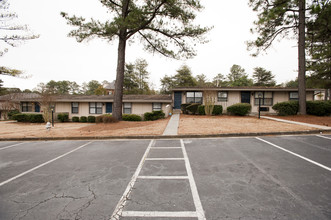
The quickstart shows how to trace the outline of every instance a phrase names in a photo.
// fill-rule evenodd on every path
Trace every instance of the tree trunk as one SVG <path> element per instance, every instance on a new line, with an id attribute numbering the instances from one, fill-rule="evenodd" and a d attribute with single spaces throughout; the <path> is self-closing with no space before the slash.
<path id="1" fill-rule="evenodd" d="M 305 45 L 305 0 L 299 0 L 299 27 L 298 52 L 299 65 L 298 78 L 298 85 L 299 105 L 299 110 L 298 114 L 303 115 L 307 114 L 306 113 L 306 91 L 305 74 L 306 70 Z"/>
<path id="2" fill-rule="evenodd" d="M 125 37 L 119 37 L 118 53 L 117 68 L 117 72 L 115 85 L 114 100 L 114 106 L 112 116 L 118 120 L 122 120 L 122 109 L 123 93 L 124 77 L 125 59 L 125 55 L 126 41 Z"/>

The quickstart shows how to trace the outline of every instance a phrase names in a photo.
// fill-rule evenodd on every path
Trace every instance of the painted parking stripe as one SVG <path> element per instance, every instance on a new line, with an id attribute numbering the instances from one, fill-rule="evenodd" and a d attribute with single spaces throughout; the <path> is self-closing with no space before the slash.
<path id="1" fill-rule="evenodd" d="M 150 211 L 123 211 L 122 214 L 123 217 L 169 217 L 175 217 L 186 218 L 191 217 L 196 218 L 198 217 L 197 212 L 193 211 L 172 212 L 168 212 Z"/>
<path id="2" fill-rule="evenodd" d="M 7 180 L 0 183 L 0 187 L 8 183 L 25 175 L 33 171 L 42 167 L 55 161 L 72 153 L 88 145 L 93 142 L 88 142 L 70 151 L 55 158 L 37 166 L 22 173 Z"/>
<path id="3" fill-rule="evenodd" d="M 153 151 L 155 149 L 167 149 L 165 150 L 172 149 L 181 149 L 181 147 L 152 147 Z"/>
<path id="4" fill-rule="evenodd" d="M 189 177 L 187 176 L 138 176 L 139 179 L 169 179 L 171 180 L 176 179 L 174 180 L 181 179 L 189 179 Z"/>
<path id="5" fill-rule="evenodd" d="M 193 175 L 189 160 L 185 147 L 184 142 L 181 138 L 180 141 L 184 157 L 185 161 L 185 164 L 188 176 L 191 189 L 192 195 L 196 209 L 197 216 L 199 220 L 206 220 L 206 219 L 203 208 L 201 202 L 198 192 L 197 188 Z"/>
<path id="6" fill-rule="evenodd" d="M 146 158 L 146 160 L 155 161 L 170 160 L 185 160 L 185 158 Z"/>
<path id="7" fill-rule="evenodd" d="M 331 141 L 331 138 L 329 137 L 324 136 L 320 135 L 315 135 L 318 137 L 325 138 L 326 139 L 330 139 Z"/>
<path id="8" fill-rule="evenodd" d="M 2 150 L 10 148 L 17 146 L 18 146 L 24 143 L 24 142 L 20 143 L 19 143 L 11 145 L 4 147 L 0 148 L 0 150 Z"/>
<path id="9" fill-rule="evenodd" d="M 123 209 L 126 203 L 136 181 L 142 168 L 147 156 L 148 155 L 151 148 L 154 145 L 155 141 L 156 140 L 151 140 L 140 162 L 137 168 L 128 185 L 122 196 L 114 210 L 114 211 L 111 217 L 111 220 L 115 220 L 119 219 L 123 212 Z"/>
<path id="10" fill-rule="evenodd" d="M 314 161 L 310 159 L 293 152 L 283 148 L 277 145 L 262 139 L 258 137 L 255 138 L 257 139 L 272 146 L 284 151 L 298 157 L 311 163 L 316 165 L 329 171 L 331 171 L 331 168 L 328 167 L 324 165 Z"/>

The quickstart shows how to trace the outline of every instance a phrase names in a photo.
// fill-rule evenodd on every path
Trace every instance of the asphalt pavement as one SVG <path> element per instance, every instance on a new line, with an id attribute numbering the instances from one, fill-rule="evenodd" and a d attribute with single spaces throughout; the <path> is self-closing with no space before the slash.
<path id="1" fill-rule="evenodd" d="M 134 220 L 149 219 L 153 220 L 230 219 L 331 219 L 331 135 L 304 135 L 300 136 L 275 136 L 232 138 L 162 139 L 131 140 L 67 141 L 11 142 L 0 142 L 0 219 L 115 219 Z"/>

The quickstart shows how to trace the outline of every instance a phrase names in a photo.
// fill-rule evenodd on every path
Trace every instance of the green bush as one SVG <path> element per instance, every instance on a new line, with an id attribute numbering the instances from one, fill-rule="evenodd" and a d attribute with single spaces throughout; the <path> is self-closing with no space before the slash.
<path id="1" fill-rule="evenodd" d="M 87 117 L 85 116 L 81 116 L 79 121 L 83 123 L 86 123 L 87 121 Z"/>
<path id="2" fill-rule="evenodd" d="M 222 115 L 223 111 L 223 106 L 221 105 L 214 105 L 214 108 L 212 114 L 215 115 Z"/>
<path id="3" fill-rule="evenodd" d="M 212 115 L 221 115 L 223 111 L 223 109 L 222 105 L 214 105 L 214 106 L 213 110 Z M 205 107 L 204 105 L 200 105 L 198 108 L 198 114 L 201 115 L 206 115 L 205 112 Z"/>
<path id="4" fill-rule="evenodd" d="M 278 103 L 273 106 L 272 105 L 272 109 L 276 111 L 278 115 L 282 116 L 291 115 L 296 115 L 298 111 L 299 105 L 298 106 L 298 101 L 285 101 L 287 102 L 282 102 Z"/>
<path id="5" fill-rule="evenodd" d="M 16 109 L 14 110 L 9 111 L 7 115 L 8 117 L 8 119 L 13 120 L 12 116 L 13 118 L 13 115 L 21 113 L 19 111 L 19 110 Z"/>
<path id="6" fill-rule="evenodd" d="M 94 116 L 88 116 L 87 119 L 88 122 L 91 123 L 95 123 L 96 119 L 96 117 Z"/>
<path id="7" fill-rule="evenodd" d="M 95 120 L 96 123 L 114 123 L 118 121 L 114 118 L 113 118 L 111 114 L 105 114 L 103 115 L 97 116 Z"/>
<path id="8" fill-rule="evenodd" d="M 236 115 L 243 116 L 248 114 L 251 110 L 251 105 L 247 103 L 238 103 L 233 105 L 232 105 L 227 108 L 227 112 L 231 114 Z"/>
<path id="9" fill-rule="evenodd" d="M 322 116 L 329 116 L 331 113 L 331 101 L 307 101 L 306 104 L 306 108 L 307 114 L 311 115 Z"/>
<path id="10" fill-rule="evenodd" d="M 79 122 L 79 117 L 75 116 L 73 117 L 72 118 L 72 122 Z"/>
<path id="11" fill-rule="evenodd" d="M 192 104 L 190 103 L 184 103 L 186 104 L 181 104 L 181 110 L 183 114 L 188 114 L 187 107 L 188 106 Z"/>
<path id="12" fill-rule="evenodd" d="M 198 107 L 202 104 L 197 103 L 194 103 L 190 104 L 190 105 L 186 107 L 186 110 L 190 113 L 194 115 L 198 112 Z"/>
<path id="13" fill-rule="evenodd" d="M 163 119 L 165 117 L 165 113 L 161 110 L 162 111 L 158 111 L 146 112 L 144 115 L 144 120 L 147 121 L 152 121 L 160 119 Z"/>
<path id="14" fill-rule="evenodd" d="M 205 112 L 205 106 L 204 105 L 200 105 L 199 107 L 198 105 L 198 114 L 201 115 L 206 115 Z"/>
<path id="15" fill-rule="evenodd" d="M 142 121 L 142 120 L 141 116 L 133 114 L 123 114 L 122 116 L 122 120 L 125 121 Z"/>
<path id="16" fill-rule="evenodd" d="M 57 119 L 61 122 L 68 122 L 69 120 L 69 114 L 67 113 L 60 113 L 57 115 Z"/>
<path id="17" fill-rule="evenodd" d="M 22 122 L 39 123 L 44 123 L 44 120 L 42 115 L 40 114 L 26 114 L 18 113 L 20 114 L 16 114 L 12 116 L 13 120 L 17 120 L 18 122 Z"/>

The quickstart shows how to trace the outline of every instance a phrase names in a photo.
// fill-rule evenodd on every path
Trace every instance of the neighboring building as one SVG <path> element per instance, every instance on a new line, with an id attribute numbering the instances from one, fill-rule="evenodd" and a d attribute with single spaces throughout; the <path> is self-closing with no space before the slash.
<path id="1" fill-rule="evenodd" d="M 19 111 L 26 113 L 41 113 L 42 109 L 41 106 L 45 103 L 50 106 L 50 108 L 54 109 L 55 114 L 62 113 L 68 113 L 70 119 L 74 116 L 97 116 L 103 114 L 112 113 L 113 105 L 113 95 L 97 96 L 99 95 L 63 95 L 44 97 L 38 94 L 33 94 L 21 93 L 15 97 L 12 101 L 13 102 L 19 103 Z M 171 110 L 171 105 L 172 101 L 170 95 L 123 95 L 123 114 L 136 114 L 141 116 L 145 113 L 159 110 L 163 110 L 167 116 Z M 0 103 L 6 98 L 2 96 L 0 99 Z"/>
<path id="2" fill-rule="evenodd" d="M 115 89 L 115 83 L 116 81 L 115 80 L 110 83 L 107 83 L 103 85 L 103 87 L 106 91 L 108 96 L 109 95 L 114 95 Z"/>
<path id="3" fill-rule="evenodd" d="M 252 113 L 258 113 L 259 95 L 261 96 L 261 111 L 272 114 L 276 113 L 272 108 L 273 105 L 277 103 L 292 100 L 298 100 L 298 89 L 293 88 L 273 87 L 222 87 L 212 88 L 190 87 L 184 88 L 175 88 L 172 90 L 173 94 L 172 93 L 173 105 L 174 109 L 180 109 L 181 104 L 186 103 L 199 103 L 203 104 L 207 96 L 215 100 L 215 105 L 223 105 L 223 111 L 225 112 L 228 106 L 238 103 L 248 103 L 252 105 Z M 314 93 L 317 89 L 306 89 L 306 96 L 307 100 L 314 100 Z"/>

